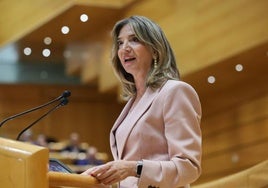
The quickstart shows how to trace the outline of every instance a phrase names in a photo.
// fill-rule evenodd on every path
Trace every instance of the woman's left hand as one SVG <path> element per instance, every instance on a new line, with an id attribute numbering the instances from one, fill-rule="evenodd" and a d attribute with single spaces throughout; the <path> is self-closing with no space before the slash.
<path id="1" fill-rule="evenodd" d="M 129 176 L 136 176 L 136 161 L 130 161 L 119 160 L 115 161 L 112 161 L 102 165 L 96 166 L 87 170 L 81 174 L 86 175 L 90 175 L 94 177 L 100 181 L 102 183 L 106 185 L 111 185 L 116 183 L 124 179 Z"/>

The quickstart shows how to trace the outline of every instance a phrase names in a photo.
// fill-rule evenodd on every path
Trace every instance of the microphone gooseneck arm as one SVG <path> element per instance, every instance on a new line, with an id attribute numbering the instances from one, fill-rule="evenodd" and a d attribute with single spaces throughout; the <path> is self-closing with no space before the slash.
<path id="1" fill-rule="evenodd" d="M 17 137 L 16 141 L 17 140 L 19 140 L 22 134 L 29 129 L 39 121 L 45 117 L 52 112 L 60 107 L 65 105 L 68 104 L 68 98 L 67 100 L 68 95 L 67 97 L 63 97 L 60 102 L 60 103 L 56 105 L 51 109 L 44 114 L 39 118 L 33 122 L 28 126 L 21 131 Z"/>
<path id="2" fill-rule="evenodd" d="M 47 106 L 63 98 L 66 98 L 70 96 L 71 94 L 71 92 L 66 90 L 66 91 L 63 92 L 61 96 L 58 97 L 51 101 L 39 106 L 28 110 L 20 113 L 18 114 L 16 114 L 5 119 L 0 123 L 0 127 L 4 125 L 5 122 L 6 124 L 6 122 L 15 118 L 31 112 Z"/>

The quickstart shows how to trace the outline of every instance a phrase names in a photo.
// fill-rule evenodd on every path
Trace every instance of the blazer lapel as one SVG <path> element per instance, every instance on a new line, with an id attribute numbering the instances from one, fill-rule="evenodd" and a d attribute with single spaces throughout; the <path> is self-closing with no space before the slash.
<path id="1" fill-rule="evenodd" d="M 111 130 L 110 137 L 110 141 L 111 151 L 114 158 L 114 159 L 118 159 L 118 156 L 115 137 L 115 132 L 117 128 L 125 118 L 127 115 L 131 107 L 131 103 L 132 104 L 134 100 L 132 97 L 126 104 L 119 116 L 115 122 Z"/>
<path id="2" fill-rule="evenodd" d="M 113 156 L 119 159 L 121 159 L 121 158 L 123 151 L 124 146 L 129 135 L 131 131 L 135 125 L 138 120 L 149 107 L 153 101 L 159 90 L 153 91 L 152 89 L 148 88 L 147 88 L 144 94 L 136 106 L 132 111 L 130 114 L 129 111 L 134 99 L 132 99 L 128 102 L 117 120 L 114 125 L 111 131 L 110 139 Z M 120 143 L 121 147 L 116 147 L 115 138 L 115 131 L 124 119 L 129 112 L 128 123 L 128 125 L 124 132 L 125 133 L 121 138 Z"/>

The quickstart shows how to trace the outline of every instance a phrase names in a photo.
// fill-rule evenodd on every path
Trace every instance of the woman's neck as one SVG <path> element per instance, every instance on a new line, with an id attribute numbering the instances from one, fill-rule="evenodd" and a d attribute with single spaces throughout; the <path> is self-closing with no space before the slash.
<path id="1" fill-rule="evenodd" d="M 140 98 L 144 93 L 146 89 L 146 79 L 142 77 L 144 76 L 140 75 L 139 77 L 134 77 L 136 90 L 136 98 Z"/>

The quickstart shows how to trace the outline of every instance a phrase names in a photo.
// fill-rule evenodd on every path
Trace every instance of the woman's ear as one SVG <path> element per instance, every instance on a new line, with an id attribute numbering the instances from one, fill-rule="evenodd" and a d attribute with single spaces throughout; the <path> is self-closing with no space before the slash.
<path id="1" fill-rule="evenodd" d="M 153 59 L 158 59 L 158 55 L 157 51 L 154 50 L 153 53 Z"/>

